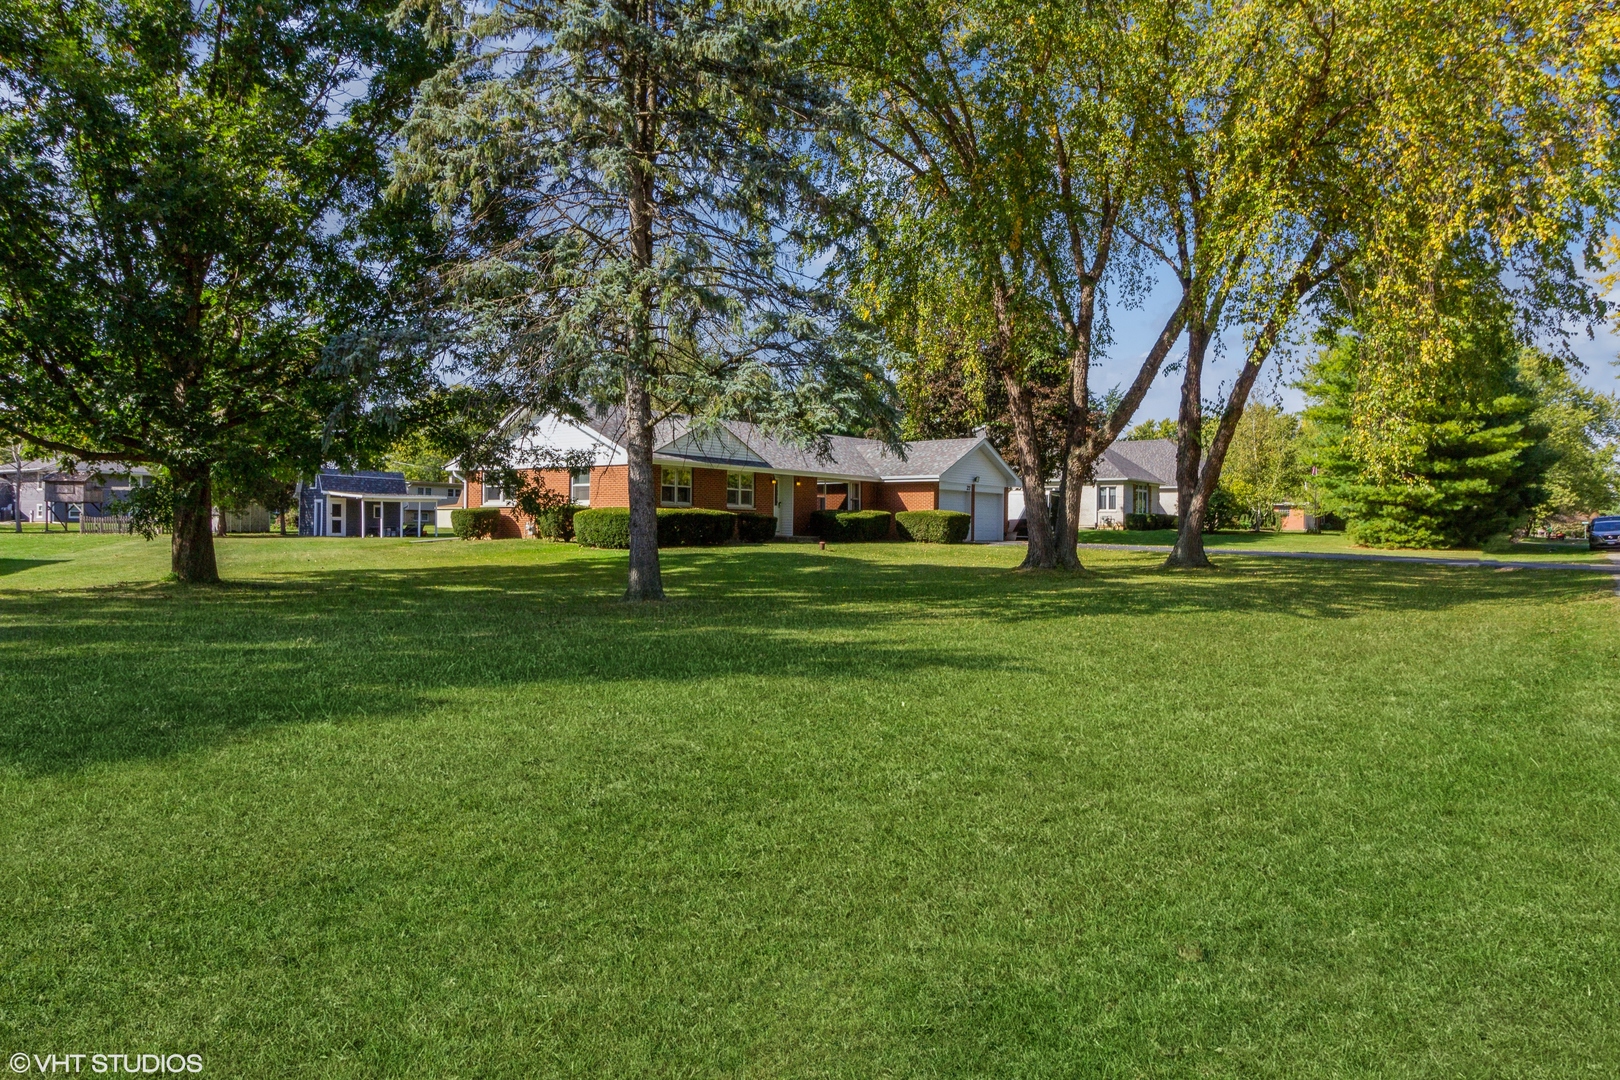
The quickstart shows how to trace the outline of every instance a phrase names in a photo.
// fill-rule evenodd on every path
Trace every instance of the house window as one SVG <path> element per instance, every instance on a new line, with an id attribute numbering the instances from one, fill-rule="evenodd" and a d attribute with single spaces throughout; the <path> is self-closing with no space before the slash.
<path id="1" fill-rule="evenodd" d="M 733 508 L 743 508 L 752 509 L 754 505 L 754 473 L 727 472 L 727 506 Z"/>
<path id="2" fill-rule="evenodd" d="M 852 511 L 859 511 L 862 509 L 861 502 L 861 485 L 858 483 L 851 483 L 847 485 L 848 491 L 847 508 Z"/>
<path id="3" fill-rule="evenodd" d="M 483 485 L 482 494 L 484 505 L 492 505 L 502 503 L 504 491 L 498 481 L 486 479 Z"/>
<path id="4" fill-rule="evenodd" d="M 849 501 L 849 493 L 852 485 L 840 482 L 817 482 L 817 510 L 842 510 L 855 508 L 847 505 Z"/>
<path id="5" fill-rule="evenodd" d="M 1118 488 L 1113 486 L 1098 487 L 1098 501 L 1097 505 L 1099 510 L 1118 510 Z"/>
<path id="6" fill-rule="evenodd" d="M 576 505 L 588 506 L 590 501 L 590 469 L 577 469 L 570 472 L 570 501 Z"/>
<path id="7" fill-rule="evenodd" d="M 690 468 L 672 467 L 662 467 L 661 501 L 666 505 L 689 506 L 692 500 L 692 473 Z"/>
<path id="8" fill-rule="evenodd" d="M 1150 513 L 1150 488 L 1146 485 L 1135 485 L 1133 489 L 1133 513 L 1144 515 Z"/>

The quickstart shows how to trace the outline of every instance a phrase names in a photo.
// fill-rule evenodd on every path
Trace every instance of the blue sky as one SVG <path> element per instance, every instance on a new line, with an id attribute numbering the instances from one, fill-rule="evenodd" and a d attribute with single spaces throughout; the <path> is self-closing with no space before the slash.
<path id="1" fill-rule="evenodd" d="M 1171 284 L 1162 282 L 1139 308 L 1114 310 L 1111 314 L 1114 341 L 1094 373 L 1092 385 L 1100 395 L 1115 386 L 1128 386 L 1175 302 Z M 1576 374 L 1588 386 L 1607 393 L 1620 394 L 1620 335 L 1612 321 L 1589 340 L 1584 329 L 1570 332 L 1569 345 L 1586 366 L 1586 372 Z M 1280 364 L 1272 360 L 1256 385 L 1255 397 L 1281 403 L 1286 409 L 1297 410 L 1303 406 L 1302 396 L 1289 385 L 1298 377 L 1301 362 L 1310 356 L 1309 346 L 1298 348 Z M 1162 372 L 1137 412 L 1134 422 L 1175 417 L 1178 411 L 1180 371 Z M 1239 339 L 1232 334 L 1205 371 L 1204 398 L 1224 397 L 1242 358 Z M 1185 339 L 1171 352 L 1171 363 L 1184 353 Z M 1620 289 L 1607 297 L 1613 303 L 1620 303 Z"/>

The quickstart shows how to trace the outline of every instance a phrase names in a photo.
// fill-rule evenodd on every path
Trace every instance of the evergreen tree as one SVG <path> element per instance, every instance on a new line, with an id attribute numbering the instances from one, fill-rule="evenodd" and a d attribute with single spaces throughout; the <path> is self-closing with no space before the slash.
<path id="1" fill-rule="evenodd" d="M 440 7 L 423 0 L 436 39 L 457 44 L 458 58 L 425 87 L 408 130 L 399 183 L 426 185 L 456 234 L 459 258 L 446 271 L 460 325 L 456 348 L 471 377 L 527 408 L 585 409 L 622 404 L 629 457 L 630 555 L 628 599 L 662 597 L 656 538 L 657 483 L 652 464 L 654 422 L 665 412 L 739 415 L 804 438 L 868 421 L 889 437 L 897 424 L 879 356 L 860 341 L 832 295 L 805 273 L 822 244 L 810 226 L 832 203 L 819 181 L 818 136 L 842 117 L 835 94 L 809 74 L 798 47 L 792 6 L 771 0 L 737 7 L 682 0 L 518 0 Z"/>
<path id="2" fill-rule="evenodd" d="M 1544 443 L 1546 430 L 1534 422 L 1535 400 L 1519 374 L 1519 347 L 1503 324 L 1475 324 L 1457 343 L 1446 371 L 1423 394 L 1410 397 L 1400 416 L 1385 418 L 1389 438 L 1371 440 L 1361 433 L 1357 416 L 1372 362 L 1366 342 L 1354 334 L 1343 334 L 1310 366 L 1301 385 L 1311 402 L 1304 415 L 1311 463 L 1317 467 L 1326 508 L 1347 518 L 1350 537 L 1367 546 L 1435 548 L 1470 546 L 1525 522 L 1542 495 L 1541 480 L 1555 457 Z"/>

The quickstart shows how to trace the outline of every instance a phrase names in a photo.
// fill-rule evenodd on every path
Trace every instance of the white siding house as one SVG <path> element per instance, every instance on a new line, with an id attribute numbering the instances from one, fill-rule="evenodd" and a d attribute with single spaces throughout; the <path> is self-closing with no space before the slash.
<path id="1" fill-rule="evenodd" d="M 1177 514 L 1176 447 L 1172 439 L 1118 441 L 1104 451 L 1096 464 L 1094 480 L 1081 489 L 1081 528 L 1123 528 L 1126 513 Z M 1022 522 L 1024 505 L 1022 488 L 1012 493 L 1009 514 L 1016 526 Z M 1058 486 L 1054 480 L 1047 488 L 1048 497 L 1054 496 Z"/>

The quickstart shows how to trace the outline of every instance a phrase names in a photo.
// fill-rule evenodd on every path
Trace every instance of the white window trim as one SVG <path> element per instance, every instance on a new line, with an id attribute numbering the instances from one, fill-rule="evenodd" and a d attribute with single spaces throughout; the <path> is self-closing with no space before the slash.
<path id="1" fill-rule="evenodd" d="M 753 473 L 741 472 L 727 472 L 727 488 L 726 505 L 728 509 L 739 509 L 752 510 L 756 508 L 757 500 L 757 487 L 756 478 Z M 746 478 L 746 487 L 732 487 L 732 477 Z M 746 503 L 740 501 L 741 496 L 745 491 L 748 499 Z M 733 500 L 733 491 L 737 492 L 738 497 L 737 502 Z"/>
<path id="2" fill-rule="evenodd" d="M 591 470 L 587 469 L 570 470 L 569 491 L 569 501 L 577 505 L 590 506 Z M 582 483 L 579 478 L 583 473 L 583 486 L 585 490 L 585 495 L 583 499 L 579 498 L 577 492 Z"/>
<path id="3" fill-rule="evenodd" d="M 660 505 L 674 507 L 690 507 L 692 503 L 692 471 L 689 467 L 661 466 L 660 479 Z M 664 499 L 664 490 L 672 487 L 677 497 L 672 500 Z M 676 478 L 674 483 L 665 483 L 665 475 L 673 472 Z M 678 496 L 684 488 L 687 497 L 683 500 Z M 679 482 L 683 472 L 685 476 L 685 484 Z"/>

